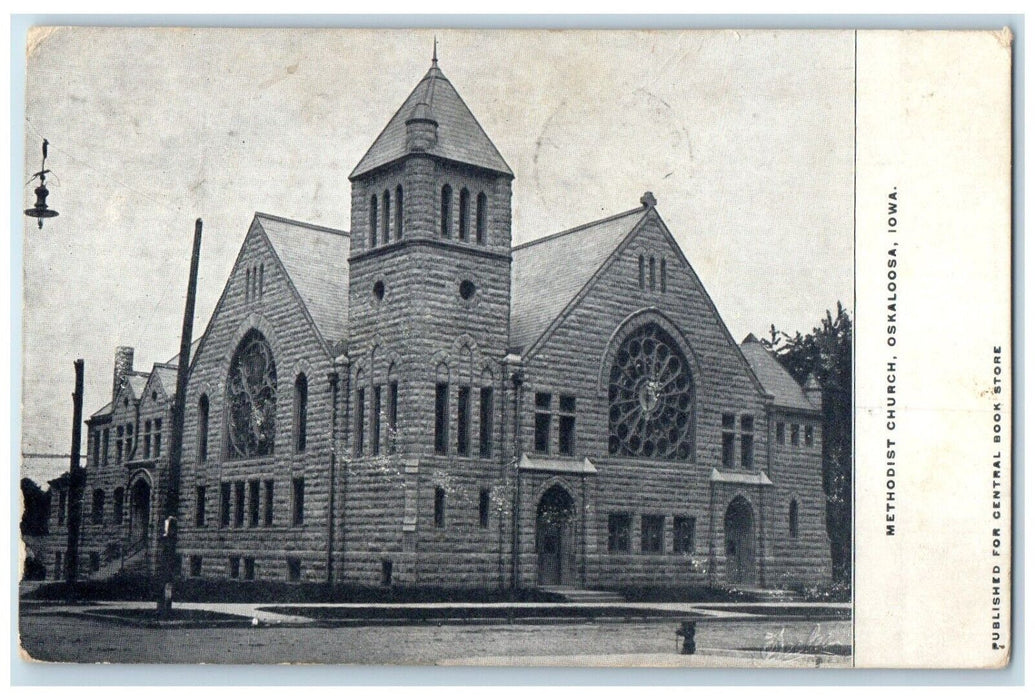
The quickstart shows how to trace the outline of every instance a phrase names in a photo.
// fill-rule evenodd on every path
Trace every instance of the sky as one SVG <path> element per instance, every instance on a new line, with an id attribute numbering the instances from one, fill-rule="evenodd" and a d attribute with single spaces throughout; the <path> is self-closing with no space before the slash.
<path id="1" fill-rule="evenodd" d="M 79 27 L 35 30 L 27 48 L 24 181 L 39 168 L 41 139 L 49 139 L 49 203 L 61 216 L 46 221 L 42 232 L 27 218 L 23 236 L 22 452 L 68 453 L 75 357 L 86 359 L 85 416 L 110 401 L 114 347 L 135 346 L 135 368 L 145 370 L 178 352 L 194 218 L 205 220 L 194 336 L 203 333 L 255 211 L 343 229 L 350 228 L 350 185 L 346 177 L 430 65 L 433 36 L 437 36 L 439 64 L 513 170 L 513 241 L 517 244 L 638 206 L 643 191 L 653 191 L 661 214 L 710 294 L 735 339 L 776 328 L 807 332 L 839 301 L 851 306 L 853 286 L 853 37 L 848 31 L 543 31 L 143 29 Z M 25 187 L 23 208 L 33 204 L 32 182 Z M 54 465 L 32 478 L 54 478 Z"/>

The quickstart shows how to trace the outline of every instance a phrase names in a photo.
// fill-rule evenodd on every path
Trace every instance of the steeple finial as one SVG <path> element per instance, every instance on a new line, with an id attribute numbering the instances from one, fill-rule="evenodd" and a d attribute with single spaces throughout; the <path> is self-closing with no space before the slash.
<path id="1" fill-rule="evenodd" d="M 438 61 L 437 56 L 437 36 L 435 36 L 433 40 L 433 51 L 432 66 L 438 67 L 437 66 Z"/>

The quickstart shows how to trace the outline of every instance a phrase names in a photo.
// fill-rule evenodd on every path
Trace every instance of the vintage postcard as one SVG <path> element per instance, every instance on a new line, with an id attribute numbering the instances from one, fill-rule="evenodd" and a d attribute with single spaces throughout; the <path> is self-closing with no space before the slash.
<path id="1" fill-rule="evenodd" d="M 24 126 L 22 274 L 20 646 L 24 662 L 519 666 L 1004 668 L 1012 654 L 1011 33 L 1007 31 L 538 31 L 36 27 L 28 31 Z"/>

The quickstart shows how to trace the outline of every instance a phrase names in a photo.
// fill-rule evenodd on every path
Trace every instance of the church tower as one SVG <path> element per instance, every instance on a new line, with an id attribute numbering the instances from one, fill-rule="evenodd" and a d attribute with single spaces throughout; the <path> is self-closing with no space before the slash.
<path id="1" fill-rule="evenodd" d="M 349 353 L 355 390 L 365 391 L 368 406 L 356 405 L 357 438 L 367 444 L 354 446 L 358 455 L 385 448 L 387 426 L 368 421 L 379 411 L 391 426 L 397 455 L 452 463 L 499 458 L 500 445 L 490 445 L 487 453 L 479 443 L 480 433 L 492 427 L 479 425 L 481 388 L 498 386 L 509 333 L 511 266 L 511 170 L 444 73 L 434 57 L 432 65 L 351 173 L 352 197 L 349 308 Z"/>

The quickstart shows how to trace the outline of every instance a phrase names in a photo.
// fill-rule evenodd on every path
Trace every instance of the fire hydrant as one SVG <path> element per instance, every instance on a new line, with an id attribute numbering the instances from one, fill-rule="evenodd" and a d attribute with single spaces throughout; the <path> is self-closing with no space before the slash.
<path id="1" fill-rule="evenodd" d="M 695 637 L 696 629 L 696 622 L 692 621 L 683 621 L 676 631 L 677 638 L 682 637 L 683 641 L 681 646 L 680 653 L 686 655 L 691 655 L 695 653 L 696 649 Z"/>

